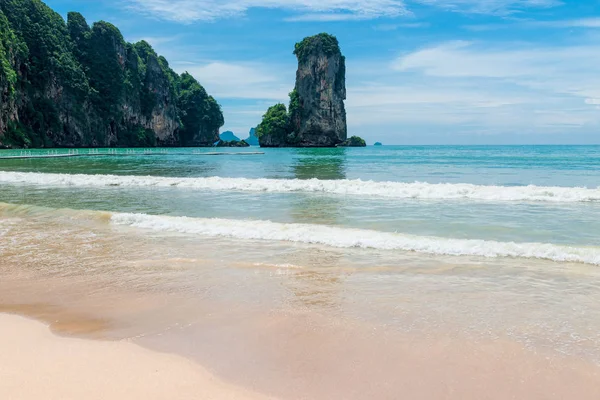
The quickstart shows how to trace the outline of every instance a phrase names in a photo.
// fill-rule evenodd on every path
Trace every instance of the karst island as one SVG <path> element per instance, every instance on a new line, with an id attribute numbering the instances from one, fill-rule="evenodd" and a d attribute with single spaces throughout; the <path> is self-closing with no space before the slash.
<path id="1" fill-rule="evenodd" d="M 290 95 L 289 108 L 280 103 L 269 108 L 256 130 L 261 147 L 339 147 L 344 146 L 361 147 L 367 145 L 359 136 L 348 139 L 345 104 L 346 92 L 345 80 L 346 74 L 346 61 L 341 52 L 337 38 L 325 32 L 305 39 L 295 45 L 294 53 L 298 60 L 298 67 L 295 86 Z"/>

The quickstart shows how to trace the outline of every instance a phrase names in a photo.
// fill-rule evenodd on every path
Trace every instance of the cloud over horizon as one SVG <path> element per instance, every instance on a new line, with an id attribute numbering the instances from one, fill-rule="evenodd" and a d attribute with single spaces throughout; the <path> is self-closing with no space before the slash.
<path id="1" fill-rule="evenodd" d="M 452 12 L 457 12 L 469 14 L 483 14 L 505 16 L 520 13 L 529 8 L 536 8 L 541 9 L 554 7 L 564 4 L 559 0 L 288 0 L 284 1 L 276 0 L 125 0 L 131 10 L 150 15 L 156 18 L 187 24 L 194 22 L 208 22 L 245 16 L 250 9 L 277 9 L 292 12 L 296 14 L 285 18 L 286 21 L 333 21 L 366 20 L 380 18 L 394 18 L 404 16 L 413 16 L 412 6 L 429 6 Z"/>
<path id="2" fill-rule="evenodd" d="M 146 13 L 158 18 L 184 23 L 189 23 L 197 21 L 211 21 L 243 16 L 249 10 L 253 8 L 276 9 L 298 12 L 297 20 L 325 20 L 368 19 L 383 17 L 391 18 L 408 14 L 403 1 L 397 0 L 288 0 L 284 2 L 277 0 L 127 0 L 127 2 L 134 11 Z"/>

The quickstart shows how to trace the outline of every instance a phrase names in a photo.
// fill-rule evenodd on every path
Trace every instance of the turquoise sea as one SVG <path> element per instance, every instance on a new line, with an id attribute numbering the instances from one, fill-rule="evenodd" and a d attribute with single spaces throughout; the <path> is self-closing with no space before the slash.
<path id="1" fill-rule="evenodd" d="M 550 357 L 572 357 L 599 365 L 600 359 L 600 146 L 384 146 L 380 147 L 323 149 L 111 149 L 115 154 L 91 156 L 88 149 L 80 149 L 77 158 L 0 158 L 0 253 L 5 271 L 13 271 L 25 281 L 41 276 L 48 280 L 68 276 L 89 279 L 89 285 L 106 282 L 102 290 L 124 289 L 130 292 L 170 295 L 153 310 L 161 315 L 136 313 L 136 328 L 122 322 L 133 318 L 131 313 L 121 316 L 113 309 L 116 337 L 139 337 L 158 347 L 170 347 L 148 333 L 168 328 L 177 349 L 209 363 L 222 376 L 235 375 L 236 367 L 225 362 L 217 350 L 229 347 L 197 327 L 206 301 L 221 305 L 231 320 L 244 321 L 243 316 L 277 312 L 312 312 L 389 329 L 393 332 L 446 335 L 479 340 L 506 338 Z M 262 380 L 285 382 L 291 378 L 255 353 L 240 365 L 262 365 L 260 376 L 247 375 L 242 383 L 261 389 Z M 75 307 L 70 296 L 37 290 L 35 300 Z M 0 157 L 68 154 L 74 150 L 16 150 L 0 152 Z M 210 348 L 181 346 L 199 336 L 211 343 Z M 286 395 L 286 384 L 269 391 Z M 257 339 L 252 347 L 270 346 Z M 315 394 L 304 388 L 307 398 Z M 15 288 L 10 296 L 20 297 Z"/>
<path id="2" fill-rule="evenodd" d="M 370 230 L 374 233 L 392 233 L 437 238 L 441 244 L 447 239 L 496 241 L 480 251 L 483 255 L 501 253 L 502 242 L 533 242 L 580 247 L 600 244 L 600 146 L 583 146 L 413 147 L 390 146 L 361 149 L 266 149 L 262 155 L 203 155 L 215 150 L 172 149 L 164 150 L 117 150 L 122 156 L 13 160 L 0 160 L 0 202 L 145 214 L 149 216 L 183 216 L 193 218 L 219 218 L 234 221 L 268 221 L 284 224 L 311 224 L 344 230 L 350 228 Z M 581 253 L 581 262 L 600 263 L 599 253 L 591 248 L 588 255 Z M 466 241 L 465 248 L 445 248 L 439 252 L 470 252 Z M 532 248 L 524 256 L 545 256 Z M 4 151 L 4 155 L 21 155 L 23 151 Z M 26 153 L 45 155 L 47 150 L 33 150 Z M 384 243 L 376 243 L 364 247 L 387 247 Z M 560 261 L 561 255 L 548 257 Z M 251 151 L 234 149 L 239 154 Z"/>

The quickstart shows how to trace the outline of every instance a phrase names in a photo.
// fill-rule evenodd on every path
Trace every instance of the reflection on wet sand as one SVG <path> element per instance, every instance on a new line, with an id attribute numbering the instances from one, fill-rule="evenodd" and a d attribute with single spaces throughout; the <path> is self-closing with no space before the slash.
<path id="1" fill-rule="evenodd" d="M 346 261 L 344 256 L 339 253 L 329 253 L 316 249 L 310 249 L 291 258 L 305 266 L 288 270 L 281 281 L 282 286 L 288 289 L 290 294 L 288 307 L 292 309 L 300 308 L 318 312 L 339 310 L 342 305 L 345 273 L 341 272 L 340 268 Z M 321 267 L 315 268 L 315 260 L 319 260 Z"/>

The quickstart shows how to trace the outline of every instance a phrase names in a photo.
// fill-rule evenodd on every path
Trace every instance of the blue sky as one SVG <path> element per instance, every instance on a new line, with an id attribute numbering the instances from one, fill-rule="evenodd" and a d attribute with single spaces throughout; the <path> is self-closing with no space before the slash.
<path id="1" fill-rule="evenodd" d="M 387 144 L 461 144 L 600 143 L 600 0 L 286 0 L 99 0 L 95 1 L 47 0 L 47 4 L 63 15 L 72 10 L 81 12 L 89 21 L 106 20 L 118 26 L 128 41 L 146 40 L 168 59 L 177 72 L 190 71 L 222 105 L 226 122 L 222 130 L 230 130 L 245 138 L 249 129 L 259 123 L 262 115 L 269 106 L 277 102 L 287 102 L 287 94 L 293 87 L 297 64 L 292 52 L 294 43 L 309 35 L 326 32 L 336 35 L 347 58 L 347 105 L 349 134 L 363 136 L 368 142 L 381 141 Z"/>

